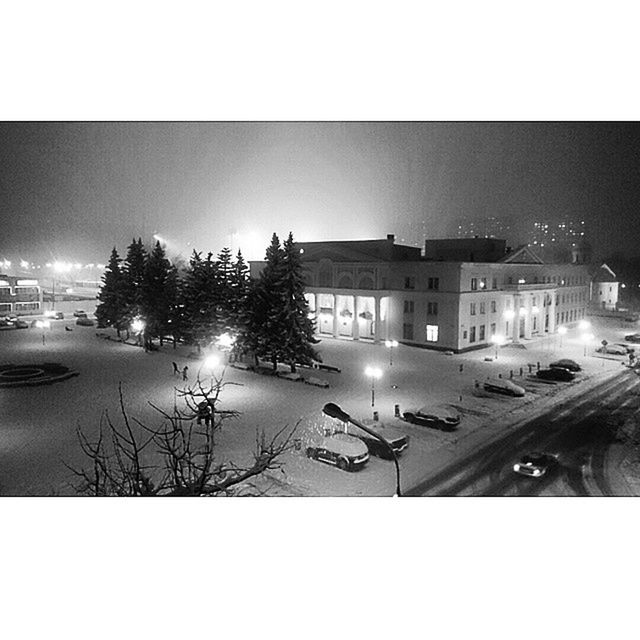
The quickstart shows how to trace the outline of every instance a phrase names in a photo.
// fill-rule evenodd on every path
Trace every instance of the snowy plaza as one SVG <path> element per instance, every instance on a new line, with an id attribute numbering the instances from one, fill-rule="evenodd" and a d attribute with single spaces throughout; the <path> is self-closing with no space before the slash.
<path id="1" fill-rule="evenodd" d="M 419 482 L 434 466 L 445 463 L 456 451 L 490 436 L 500 425 L 558 399 L 595 379 L 621 372 L 625 357 L 600 357 L 580 343 L 575 332 L 530 341 L 525 348 L 488 348 L 456 356 L 399 345 L 391 354 L 384 344 L 325 339 L 318 346 L 323 362 L 341 371 L 301 369 L 303 377 L 324 380 L 330 385 L 326 388 L 221 365 L 213 373 L 201 367 L 205 352 L 199 360 L 191 347 L 164 345 L 161 349 L 146 353 L 138 347 L 115 340 L 115 331 L 75 325 L 71 320 L 54 321 L 44 340 L 38 328 L 1 332 L 2 364 L 27 365 L 56 362 L 79 374 L 52 384 L 0 389 L 2 412 L 0 487 L 1 495 L 74 495 L 73 478 L 65 463 L 76 468 L 87 464 L 78 444 L 76 429 L 80 427 L 89 438 L 95 435 L 105 410 L 116 423 L 119 419 L 118 386 L 121 382 L 128 415 L 148 424 L 157 424 L 159 417 L 149 403 L 170 411 L 178 391 L 187 383 L 173 373 L 172 362 L 189 367 L 189 381 L 214 375 L 232 383 L 223 389 L 220 408 L 237 410 L 242 415 L 225 423 L 217 438 L 217 459 L 241 462 L 250 458 L 259 428 L 271 435 L 283 427 L 298 425 L 294 437 L 299 445 L 285 455 L 283 472 L 271 473 L 259 482 L 266 495 L 330 496 L 392 496 L 394 488 L 393 463 L 373 456 L 363 470 L 352 474 L 306 458 L 305 445 L 327 429 L 341 429 L 340 424 L 322 414 L 324 403 L 335 402 L 358 420 L 371 421 L 375 410 L 383 424 L 399 428 L 411 436 L 411 443 L 400 459 L 403 488 Z M 397 404 L 401 411 L 431 402 L 451 407 L 462 415 L 461 427 L 452 434 L 410 424 L 394 416 Z M 548 385 L 528 375 L 528 365 L 545 365 L 559 356 L 576 358 L 586 369 L 575 384 Z M 526 398 L 479 397 L 473 383 L 490 377 L 510 377 L 527 389 Z M 610 324 L 594 328 L 598 339 L 620 341 L 628 327 Z M 375 406 L 371 407 L 371 382 L 364 372 L 368 365 L 382 369 L 382 377 L 375 381 Z"/>

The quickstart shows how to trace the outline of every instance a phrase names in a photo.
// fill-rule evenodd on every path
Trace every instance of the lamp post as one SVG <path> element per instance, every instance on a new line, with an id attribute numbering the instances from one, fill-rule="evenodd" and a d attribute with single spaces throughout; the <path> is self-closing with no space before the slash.
<path id="1" fill-rule="evenodd" d="M 396 340 L 385 340 L 385 345 L 389 350 L 389 365 L 392 366 L 392 355 L 393 349 L 398 347 L 398 341 Z"/>
<path id="2" fill-rule="evenodd" d="M 353 418 L 334 403 L 326 403 L 323 408 L 323 413 L 331 417 L 342 421 L 346 423 L 350 423 L 381 441 L 388 449 L 392 456 L 396 471 L 396 491 L 395 496 L 401 497 L 400 471 L 398 459 L 396 453 L 390 443 L 381 435 Z"/>
<path id="3" fill-rule="evenodd" d="M 567 327 L 565 326 L 562 326 L 558 327 L 558 333 L 560 336 L 560 349 L 562 349 L 563 343 L 563 336 L 566 335 L 567 331 Z"/>
<path id="4" fill-rule="evenodd" d="M 495 334 L 491 336 L 491 341 L 495 346 L 495 355 L 496 361 L 498 358 L 498 350 L 501 345 L 505 343 L 505 339 L 502 335 L 496 334 Z"/>
<path id="5" fill-rule="evenodd" d="M 46 342 L 45 335 L 45 329 L 51 328 L 50 327 L 50 321 L 48 320 L 39 320 L 35 322 L 37 327 L 42 329 L 42 342 L 43 346 L 44 346 Z"/>
<path id="6" fill-rule="evenodd" d="M 375 380 L 380 378 L 382 376 L 382 372 L 380 368 L 367 366 L 365 370 L 365 375 L 371 378 L 371 406 L 374 407 L 375 405 Z"/>
<path id="7" fill-rule="evenodd" d="M 145 323 L 140 317 L 136 317 L 131 324 L 131 328 L 134 333 L 137 337 L 138 341 L 138 344 L 140 344 L 140 336 L 144 331 L 145 327 Z"/>
<path id="8" fill-rule="evenodd" d="M 584 349 L 583 356 L 586 357 L 587 355 L 587 348 L 588 344 L 592 341 L 594 337 L 593 334 L 589 333 L 587 334 L 583 334 L 582 336 L 582 340 L 584 344 Z"/>

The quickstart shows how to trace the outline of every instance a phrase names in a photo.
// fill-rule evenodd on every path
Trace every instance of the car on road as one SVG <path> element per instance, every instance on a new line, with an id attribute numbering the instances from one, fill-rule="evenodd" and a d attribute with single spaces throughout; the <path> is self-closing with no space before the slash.
<path id="1" fill-rule="evenodd" d="M 635 334 L 630 334 L 625 336 L 625 341 L 635 343 L 640 343 L 640 333 L 633 333 Z"/>
<path id="2" fill-rule="evenodd" d="M 622 343 L 614 343 L 615 346 L 618 346 L 624 348 L 627 354 L 631 353 L 635 353 L 635 347 Z"/>
<path id="3" fill-rule="evenodd" d="M 81 316 L 76 318 L 76 325 L 85 326 L 94 326 L 94 321 L 91 319 L 85 316 L 83 317 Z"/>
<path id="4" fill-rule="evenodd" d="M 626 348 L 615 344 L 608 344 L 598 347 L 595 351 L 598 353 L 608 354 L 615 355 L 626 355 L 627 353 Z"/>
<path id="5" fill-rule="evenodd" d="M 575 374 L 571 371 L 567 369 L 563 368 L 555 367 L 556 368 L 541 369 L 536 372 L 536 376 L 541 379 L 545 380 L 562 381 L 566 382 L 571 381 L 575 379 Z"/>
<path id="6" fill-rule="evenodd" d="M 421 426 L 425 426 L 445 431 L 451 431 L 456 429 L 460 423 L 461 419 L 460 415 L 448 408 L 440 405 L 426 405 L 416 409 L 409 409 L 402 414 L 405 421 Z"/>
<path id="7" fill-rule="evenodd" d="M 73 312 L 73 316 L 78 318 L 87 317 L 87 312 L 81 309 L 77 309 Z"/>
<path id="8" fill-rule="evenodd" d="M 561 368 L 566 369 L 573 372 L 578 372 L 582 370 L 581 366 L 575 361 L 567 358 L 563 358 L 553 362 L 548 366 L 551 368 Z"/>
<path id="9" fill-rule="evenodd" d="M 382 426 L 367 425 L 368 428 L 380 434 L 390 445 L 397 457 L 408 447 L 409 443 L 410 437 L 398 430 Z M 366 432 L 354 429 L 350 429 L 348 433 L 364 442 L 367 447 L 370 454 L 390 461 L 393 457 L 387 446 L 377 438 Z"/>
<path id="10" fill-rule="evenodd" d="M 341 432 L 324 437 L 321 442 L 316 445 L 308 446 L 306 450 L 306 454 L 308 458 L 326 463 L 337 467 L 346 471 L 355 471 L 362 468 L 369 461 L 369 452 L 365 443 L 360 439 L 346 433 Z"/>
<path id="11" fill-rule="evenodd" d="M 487 379 L 483 384 L 484 390 L 494 393 L 498 393 L 504 395 L 508 395 L 514 397 L 523 397 L 525 394 L 525 389 L 509 380 L 503 379 Z"/>
<path id="12" fill-rule="evenodd" d="M 48 318 L 55 319 L 64 319 L 64 315 L 63 312 L 59 311 L 51 310 L 46 310 L 44 315 Z"/>
<path id="13" fill-rule="evenodd" d="M 537 478 L 542 476 L 552 467 L 558 464 L 558 455 L 538 452 L 533 452 L 522 456 L 520 460 L 514 464 L 513 468 L 514 472 L 527 476 Z"/>
<path id="14" fill-rule="evenodd" d="M 15 320 L 14 325 L 17 329 L 21 329 L 28 328 L 30 324 L 26 321 L 22 319 L 19 319 Z"/>

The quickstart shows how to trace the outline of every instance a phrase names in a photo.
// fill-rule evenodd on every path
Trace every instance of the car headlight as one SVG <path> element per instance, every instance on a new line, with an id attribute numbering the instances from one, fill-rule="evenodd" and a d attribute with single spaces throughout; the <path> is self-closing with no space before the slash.
<path id="1" fill-rule="evenodd" d="M 542 475 L 541 474 L 541 470 L 539 469 L 534 469 L 533 471 L 533 475 L 536 476 Z"/>
<path id="2" fill-rule="evenodd" d="M 513 470 L 517 472 L 520 470 L 520 466 L 519 464 L 516 464 L 513 466 Z"/>

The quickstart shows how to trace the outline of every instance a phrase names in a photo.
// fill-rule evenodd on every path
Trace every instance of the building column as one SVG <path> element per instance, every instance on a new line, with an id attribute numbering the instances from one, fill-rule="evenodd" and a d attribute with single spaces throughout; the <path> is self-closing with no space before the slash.
<path id="1" fill-rule="evenodd" d="M 337 302 L 337 298 L 336 294 L 332 294 L 333 298 L 333 337 L 338 339 L 338 321 Z"/>
<path id="2" fill-rule="evenodd" d="M 380 326 L 381 322 L 380 317 L 380 299 L 379 295 L 374 295 L 374 306 L 375 319 L 374 334 L 374 343 L 379 343 L 380 339 Z"/>
<path id="3" fill-rule="evenodd" d="M 359 319 L 358 312 L 359 314 L 358 303 L 358 296 L 354 294 L 353 299 L 353 306 L 354 312 L 352 326 L 352 336 L 354 340 L 359 340 Z"/>
<path id="4" fill-rule="evenodd" d="M 533 314 L 531 302 L 533 301 L 530 295 L 525 297 L 525 308 L 524 306 L 526 312 L 524 316 L 525 320 L 525 339 L 531 339 L 532 335 Z"/>
<path id="5" fill-rule="evenodd" d="M 520 295 L 516 294 L 513 298 L 513 308 L 514 312 L 512 332 L 512 339 L 515 344 L 519 343 L 519 337 L 520 315 Z"/>
<path id="6" fill-rule="evenodd" d="M 555 297 L 555 292 L 553 292 L 549 295 L 550 299 L 549 306 L 547 307 L 549 315 L 549 333 L 555 333 L 556 329 L 556 321 L 555 316 L 556 318 Z"/>

